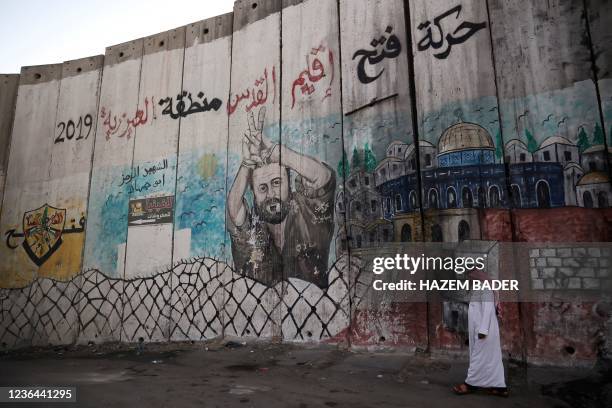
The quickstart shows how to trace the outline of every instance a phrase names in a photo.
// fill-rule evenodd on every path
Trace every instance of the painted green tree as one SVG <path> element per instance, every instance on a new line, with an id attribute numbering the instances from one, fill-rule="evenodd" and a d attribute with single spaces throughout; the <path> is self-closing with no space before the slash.
<path id="1" fill-rule="evenodd" d="M 364 161 L 365 171 L 370 173 L 374 172 L 377 165 L 376 157 L 370 148 L 368 143 L 365 144 L 364 153 Z"/>
<path id="2" fill-rule="evenodd" d="M 534 153 L 538 148 L 538 145 L 534 137 L 531 132 L 527 129 L 525 129 L 525 134 L 527 141 L 527 148 L 530 153 Z"/>
<path id="3" fill-rule="evenodd" d="M 503 156 L 503 142 L 500 129 L 498 129 L 496 136 L 496 146 L 495 153 L 497 160 L 501 160 Z"/>
<path id="4" fill-rule="evenodd" d="M 343 154 L 341 159 L 338 164 L 337 171 L 338 175 L 339 175 L 346 178 L 349 174 L 350 171 L 348 158 L 345 150 L 343 150 Z"/>
<path id="5" fill-rule="evenodd" d="M 591 146 L 586 132 L 582 126 L 578 134 L 577 146 L 579 147 L 579 151 L 582 152 Z"/>
<path id="6" fill-rule="evenodd" d="M 361 163 L 361 157 L 359 152 L 357 148 L 355 147 L 352 154 L 351 164 L 351 168 L 354 169 L 360 169 L 362 164 Z"/>
<path id="7" fill-rule="evenodd" d="M 603 145 L 605 140 L 603 130 L 599 124 L 600 123 L 596 123 L 594 129 L 593 134 L 592 145 Z"/>

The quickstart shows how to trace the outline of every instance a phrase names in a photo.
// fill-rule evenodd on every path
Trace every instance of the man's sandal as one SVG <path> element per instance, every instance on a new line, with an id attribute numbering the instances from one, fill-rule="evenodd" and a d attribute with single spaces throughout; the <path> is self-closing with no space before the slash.
<path id="1" fill-rule="evenodd" d="M 455 394 L 460 395 L 465 395 L 474 392 L 473 387 L 472 387 L 465 383 L 455 385 L 452 389 Z"/>

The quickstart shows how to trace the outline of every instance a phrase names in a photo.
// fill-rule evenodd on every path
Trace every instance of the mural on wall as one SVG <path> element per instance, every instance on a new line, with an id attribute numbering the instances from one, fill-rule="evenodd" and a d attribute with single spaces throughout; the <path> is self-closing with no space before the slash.
<path id="1" fill-rule="evenodd" d="M 230 92 L 228 64 L 218 64 L 215 52 L 206 50 L 212 61 L 180 64 L 194 82 L 172 96 L 157 98 L 149 94 L 168 94 L 147 89 L 136 104 L 117 97 L 99 108 L 99 150 L 109 149 L 92 173 L 88 224 L 99 228 L 88 232 L 90 261 L 83 273 L 66 277 L 66 283 L 34 276 L 20 289 L 0 291 L 0 312 L 9 318 L 0 323 L 0 340 L 13 344 L 30 335 L 64 343 L 77 333 L 90 340 L 98 336 L 133 341 L 142 336 L 148 339 L 204 339 L 222 335 L 263 336 L 279 333 L 288 340 L 330 339 L 343 332 L 362 311 L 357 309 L 369 283 L 359 282 L 363 258 L 394 242 L 454 242 L 482 238 L 480 218 L 489 209 L 545 209 L 563 207 L 608 208 L 612 200 L 606 161 L 611 156 L 593 99 L 593 84 L 587 80 L 562 88 L 499 100 L 493 90 L 493 64 L 471 56 L 488 39 L 489 23 L 463 4 L 405 24 L 404 13 L 389 7 L 380 13 L 361 13 L 377 1 L 340 2 L 346 13 L 339 27 L 328 25 L 304 28 L 295 21 L 311 21 L 322 2 L 306 1 L 296 6 L 315 14 L 281 13 L 283 47 L 277 50 L 278 24 L 265 29 L 267 52 L 250 51 L 252 38 L 243 32 L 227 39 L 227 60 L 233 57 L 232 82 L 238 91 Z M 23 214 L 21 232 L 15 223 L 4 233 L 6 248 L 44 270 L 66 249 L 69 238 L 81 239 L 70 251 L 82 248 L 86 216 L 74 217 L 68 205 L 51 199 L 33 202 Z M 149 225 L 171 230 L 158 245 L 173 251 L 167 265 L 124 279 L 128 227 L 140 234 Z M 71 147 L 90 139 L 96 115 L 70 114 L 56 126 L 52 145 Z M 465 302 L 450 295 L 442 300 L 444 327 L 465 332 Z M 181 121 L 178 152 L 149 153 L 171 137 L 161 125 L 162 116 L 176 129 Z M 215 65 L 228 72 L 227 89 L 220 89 L 199 82 Z M 410 72 L 405 27 L 413 29 L 416 71 Z M 134 139 L 137 131 L 143 158 L 135 159 Z M 143 244 L 133 257 L 157 252 Z M 147 139 L 143 129 L 156 130 L 157 143 Z M 241 35 L 245 40 L 233 52 L 230 41 Z M 392 331 L 394 320 L 372 331 Z M 413 120 L 418 120 L 418 142 L 413 139 Z M 411 100 L 410 85 L 417 85 L 417 100 Z M 354 14 L 364 17 L 364 25 L 355 26 Z M 323 13 L 336 25 L 339 16 Z M 327 6 L 336 10 L 338 2 L 328 0 Z M 26 316 L 24 304 L 37 312 Z M 417 104 L 417 117 L 412 117 L 412 103 Z M 483 66 L 461 66 L 466 60 Z M 139 83 L 118 75 L 126 83 Z M 126 160 L 110 160 L 122 154 Z"/>
<path id="2" fill-rule="evenodd" d="M 281 112 L 281 146 L 308 159 L 302 164 L 311 168 L 304 171 L 289 171 L 289 182 L 293 192 L 288 199 L 292 206 L 299 200 L 302 216 L 306 221 L 302 227 L 287 230 L 284 237 L 285 247 L 282 253 L 283 276 L 296 283 L 299 279 L 314 283 L 322 288 L 330 286 L 328 272 L 337 259 L 334 238 L 337 227 L 335 220 L 334 202 L 337 189 L 343 183 L 342 176 L 336 173 L 336 163 L 340 158 L 342 146 L 341 78 L 338 7 L 335 0 L 305 1 L 294 6 L 284 7 L 282 14 L 282 32 L 283 42 L 281 60 L 282 75 Z M 323 188 L 320 196 L 310 195 L 309 189 L 315 187 L 306 179 L 311 176 L 305 172 L 316 172 L 324 175 L 327 181 L 320 179 L 314 182 Z M 295 158 L 281 154 L 281 166 L 286 167 L 295 167 Z M 289 90 L 292 95 L 287 100 L 286 95 Z M 321 225 L 307 225 L 317 222 Z M 285 41 L 291 46 L 285 47 Z M 307 235 L 315 233 L 317 237 Z"/>
<path id="3" fill-rule="evenodd" d="M 226 196 L 226 172 L 228 148 L 228 117 L 226 99 L 229 95 L 230 75 L 232 14 L 228 14 L 196 23 L 187 28 L 186 46 L 184 53 L 183 88 L 192 90 L 195 99 L 203 108 L 207 102 L 213 109 L 201 114 L 192 114 L 180 118 L 180 126 L 176 188 L 176 207 L 174 213 L 174 235 L 173 258 L 174 262 L 204 256 L 227 261 L 225 218 Z M 220 32 L 211 37 L 205 33 L 211 26 L 220 28 Z M 199 90 L 196 100 L 194 90 Z M 188 113 L 192 108 L 185 108 Z"/>
<path id="4" fill-rule="evenodd" d="M 187 152 L 181 152 L 179 161 L 187 164 L 179 167 L 179 175 L 177 179 L 177 197 L 175 213 L 175 227 L 177 231 L 188 232 L 189 238 L 189 252 L 182 256 L 188 258 L 196 254 L 201 254 L 221 259 L 225 259 L 224 245 L 218 246 L 224 241 L 225 231 L 225 164 L 221 159 L 222 152 L 212 152 L 202 148 Z"/>
<path id="5" fill-rule="evenodd" d="M 542 208 L 568 206 L 576 206 L 588 208 L 608 208 L 612 202 L 612 192 L 607 174 L 608 158 L 612 158 L 612 152 L 605 144 L 605 138 L 598 111 L 593 109 L 594 89 L 592 81 L 582 81 L 570 87 L 504 101 L 501 106 L 502 126 L 505 140 L 504 153 L 505 161 L 510 164 L 511 204 L 514 208 Z M 535 194 L 531 192 L 526 189 L 536 189 Z"/>
<path id="6" fill-rule="evenodd" d="M 280 311 L 282 324 L 292 336 L 289 340 L 324 340 L 332 338 L 345 330 L 349 314 L 346 300 L 349 293 L 353 293 L 355 303 L 359 303 L 369 287 L 366 274 L 353 276 L 354 287 L 349 285 L 346 259 L 341 259 L 329 268 L 329 287 L 323 291 L 314 285 L 301 286 L 298 282 L 285 281 L 287 294 L 282 303 L 268 304 L 264 301 L 270 292 L 281 293 L 281 283 L 268 287 L 238 273 L 222 262 L 207 257 L 179 262 L 172 268 L 146 278 L 124 279 L 109 277 L 96 270 L 87 271 L 65 282 L 59 282 L 44 278 L 38 278 L 25 288 L 0 289 L 0 315 L 5 316 L 0 323 L 0 342 L 5 348 L 27 344 L 68 344 L 78 341 L 95 341 L 102 338 L 136 342 L 141 336 L 148 341 L 156 338 L 160 340 L 207 340 L 224 334 L 238 336 L 261 335 L 272 323 L 274 314 Z M 129 307 L 120 308 L 122 297 L 130 301 Z M 168 327 L 162 323 L 170 321 Z"/>
<path id="7" fill-rule="evenodd" d="M 517 208 L 562 207 L 608 208 L 612 199 L 609 188 L 608 163 L 611 153 L 607 147 L 598 104 L 598 95 L 605 95 L 605 88 L 592 77 L 594 73 L 607 75 L 591 65 L 591 59 L 604 51 L 593 40 L 597 41 L 603 30 L 588 31 L 587 12 L 583 4 L 567 1 L 548 3 L 492 0 L 490 4 L 491 36 L 494 46 L 501 122 L 504 140 L 504 160 L 511 165 L 511 206 Z M 534 184 L 529 188 L 536 189 L 542 200 L 529 199 L 525 184 Z M 605 100 L 602 96 L 603 121 L 606 121 Z M 547 196 L 552 193 L 557 190 L 557 199 L 548 200 Z M 556 179 L 553 185 L 545 174 Z"/>
<path id="8" fill-rule="evenodd" d="M 444 130 L 436 145 L 424 140 L 419 143 L 422 164 L 423 190 L 427 193 L 423 198 L 424 209 L 441 210 L 463 208 L 548 208 L 580 205 L 589 208 L 605 208 L 609 206 L 609 184 L 602 173 L 604 164 L 596 156 L 602 148 L 589 148 L 582 150 L 567 139 L 556 136 L 546 139 L 531 154 L 525 142 L 514 139 L 505 145 L 507 167 L 510 172 L 511 195 L 507 198 L 501 195 L 506 183 L 505 164 L 501 162 L 503 152 L 485 128 L 475 123 L 458 122 Z M 346 153 L 339 165 L 339 172 L 347 168 L 363 172 L 359 178 L 355 171 L 347 177 L 349 205 L 346 211 L 349 222 L 365 214 L 370 218 L 372 223 L 379 225 L 380 231 L 373 230 L 353 236 L 358 248 L 394 241 L 409 242 L 414 240 L 412 228 L 403 228 L 397 239 L 392 225 L 406 213 L 418 213 L 421 203 L 418 198 L 414 145 L 399 141 L 388 144 L 384 159 L 379 162 L 367 143 L 361 151 L 355 148 L 349 161 Z M 367 200 L 353 200 L 351 192 L 358 189 L 358 183 L 365 185 L 373 184 L 374 189 Z M 470 223 L 465 221 L 458 226 L 457 239 L 461 241 L 470 238 Z M 594 168 L 596 177 L 581 177 L 585 172 L 578 163 L 586 163 Z M 572 183 L 567 184 L 568 169 L 578 171 Z M 441 241 L 445 238 L 438 233 L 432 239 Z"/>
<path id="9" fill-rule="evenodd" d="M 343 32 L 342 38 L 343 70 L 344 151 L 337 164 L 337 171 L 345 177 L 345 183 L 336 198 L 337 221 L 339 228 L 336 250 L 341 253 L 351 249 L 355 257 L 371 248 L 396 240 L 394 222 L 385 212 L 385 203 L 375 174 L 377 167 L 384 168 L 383 173 L 398 174 L 398 165 L 389 156 L 386 146 L 398 144 L 399 148 L 394 152 L 403 158 L 407 146 L 413 142 L 413 129 L 409 77 L 408 54 L 412 51 L 405 41 L 406 37 L 404 15 L 402 2 L 390 1 L 378 16 L 364 19 L 363 26 L 353 26 L 352 19 L 361 17 L 371 7 L 382 7 L 380 3 L 367 1 L 351 2 L 347 1 L 341 5 Z M 416 228 L 421 225 L 420 214 L 414 213 L 400 221 L 413 225 L 409 227 L 417 238 Z"/>
<path id="10" fill-rule="evenodd" d="M 121 245 L 125 243 L 125 226 L 148 225 L 152 221 L 131 220 L 125 209 L 130 208 L 131 198 L 144 199 L 144 195 L 152 195 L 172 198 L 174 209 L 175 179 L 174 175 L 177 165 L 177 157 L 168 157 L 161 160 L 148 161 L 137 163 L 130 167 L 108 167 L 105 174 L 96 171 L 92 177 L 100 177 L 113 180 L 111 186 L 107 185 L 104 191 L 92 191 L 92 197 L 101 203 L 100 222 L 101 230 L 89 239 L 96 240 L 96 250 L 89 258 L 96 258 L 101 270 L 113 273 L 123 261 Z M 199 91 L 194 97 L 191 92 L 183 91 L 172 97 L 166 97 L 158 100 L 154 97 L 145 97 L 143 109 L 137 109 L 133 117 L 125 113 L 113 115 L 113 108 L 100 107 L 100 119 L 106 140 L 111 143 L 114 137 L 129 139 L 134 135 L 136 127 L 148 124 L 153 125 L 158 118 L 158 113 L 162 116 L 167 115 L 172 119 L 184 118 L 191 115 L 219 111 L 223 104 L 221 100 L 215 97 L 208 99 L 203 91 Z M 189 189 L 201 199 L 205 195 L 201 190 L 198 194 L 192 186 L 198 172 L 204 181 L 208 179 L 213 168 L 220 165 L 213 156 L 200 158 L 196 174 L 178 177 L 179 191 L 183 193 Z M 193 217 L 198 209 L 189 205 L 189 209 L 179 213 L 180 225 L 207 230 L 207 226 L 203 220 L 194 221 Z M 200 210 L 207 211 L 217 208 L 214 203 Z M 216 231 L 223 229 L 221 221 Z M 156 105 L 162 109 L 160 114 Z M 188 152 L 191 156 L 197 152 Z M 181 207 L 184 201 L 177 203 Z M 220 185 L 212 191 L 220 189 Z M 189 199 L 193 205 L 194 199 Z"/>
<path id="11" fill-rule="evenodd" d="M 54 252 L 58 250 L 63 242 L 62 235 L 77 233 L 84 233 L 85 219 L 83 215 L 78 222 L 78 228 L 75 224 L 75 219 L 71 219 L 67 229 L 66 226 L 66 209 L 55 208 L 46 204 L 36 209 L 24 213 L 22 231 L 24 232 L 19 233 L 12 229 L 5 233 L 6 239 L 6 246 L 11 249 L 16 249 L 20 246 L 16 238 L 23 238 L 21 245 L 23 249 L 32 261 L 39 267 L 48 260 Z"/>
<path id="12" fill-rule="evenodd" d="M 242 163 L 229 191 L 227 205 L 228 229 L 231 239 L 234 264 L 244 274 L 268 285 L 272 285 L 283 279 L 282 264 L 282 255 L 289 247 L 297 249 L 296 266 L 292 276 L 314 283 L 321 287 L 327 286 L 327 264 L 334 223 L 333 218 L 335 183 L 335 173 L 330 167 L 314 158 L 297 153 L 286 146 L 272 143 L 263 133 L 265 118 L 265 108 L 259 108 L 257 124 L 251 111 L 248 117 L 248 131 L 244 134 Z M 245 196 L 249 188 L 253 198 L 252 207 L 247 203 Z M 291 186 L 291 172 L 296 172 L 295 185 Z M 279 163 L 282 154 L 284 164 Z"/>

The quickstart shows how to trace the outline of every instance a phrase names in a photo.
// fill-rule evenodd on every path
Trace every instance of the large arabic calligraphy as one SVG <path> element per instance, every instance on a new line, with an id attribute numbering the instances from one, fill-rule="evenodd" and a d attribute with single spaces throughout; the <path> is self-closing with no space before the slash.
<path id="1" fill-rule="evenodd" d="M 464 21 L 459 24 L 452 33 L 448 33 L 445 37 L 440 22 L 444 19 L 455 14 L 455 19 L 459 19 L 462 8 L 461 4 L 453 8 L 434 18 L 433 24 L 437 29 L 437 36 L 438 40 L 434 40 L 434 35 L 432 31 L 432 26 L 430 20 L 418 25 L 419 30 L 427 29 L 426 34 L 417 44 L 417 50 L 424 51 L 431 47 L 436 50 L 442 48 L 446 41 L 446 47 L 443 52 L 432 54 L 439 59 L 446 59 L 449 55 L 453 46 L 460 44 L 466 41 L 478 31 L 486 27 L 486 22 L 475 23 Z"/>
<path id="2" fill-rule="evenodd" d="M 254 81 L 254 87 L 250 89 L 247 89 L 241 93 L 236 95 L 230 94 L 230 95 L 227 105 L 228 116 L 234 113 L 242 101 L 249 100 L 250 98 L 250 103 L 245 108 L 246 112 L 250 112 L 254 108 L 265 104 L 268 99 L 270 90 L 268 73 L 268 69 L 264 68 L 263 76 Z M 276 97 L 276 71 L 273 65 L 271 72 L 272 90 L 273 98 L 272 103 L 275 103 Z M 234 102 L 231 101 L 235 98 Z"/>
<path id="3" fill-rule="evenodd" d="M 300 73 L 298 77 L 293 81 L 291 91 L 292 102 L 291 107 L 293 110 L 296 100 L 296 87 L 300 90 L 301 94 L 311 96 L 315 91 L 315 84 L 325 77 L 328 76 L 325 69 L 325 64 L 319 59 L 318 54 L 327 51 L 327 57 L 328 69 L 330 73 L 327 87 L 321 100 L 325 99 L 331 95 L 332 90 L 331 86 L 334 79 L 334 59 L 332 49 L 327 49 L 324 45 L 320 45 L 316 48 L 312 48 L 309 54 L 306 55 L 306 69 Z M 311 55 L 313 58 L 311 62 Z"/>
<path id="4" fill-rule="evenodd" d="M 359 81 L 364 84 L 371 83 L 380 77 L 384 71 L 383 67 L 376 75 L 372 76 L 368 75 L 366 68 L 366 62 L 370 65 L 375 65 L 381 62 L 385 59 L 390 59 L 397 58 L 401 52 L 402 47 L 399 38 L 392 33 L 393 29 L 391 26 L 387 26 L 385 33 L 390 34 L 388 38 L 384 35 L 371 41 L 370 45 L 376 49 L 370 50 L 360 49 L 354 53 L 352 59 L 354 60 L 358 57 L 362 57 L 358 60 L 357 69 L 357 73 Z"/>
<path id="5" fill-rule="evenodd" d="M 102 107 L 100 113 L 101 118 L 104 119 L 103 126 L 105 132 L 106 140 L 110 140 L 111 136 L 124 137 L 128 139 L 134 134 L 136 127 L 143 125 L 147 123 L 151 124 L 157 117 L 154 97 L 145 97 L 144 102 L 144 109 L 137 109 L 132 119 L 128 117 L 127 112 L 120 115 L 113 115 L 110 108 Z M 191 92 L 183 91 L 176 96 L 176 105 L 173 97 L 166 97 L 159 100 L 157 104 L 163 107 L 161 115 L 168 116 L 173 119 L 183 118 L 192 114 L 219 110 L 223 104 L 221 100 L 215 97 L 209 102 L 205 95 L 201 90 L 197 95 L 200 100 L 194 100 Z"/>
<path id="6" fill-rule="evenodd" d="M 149 107 L 151 106 L 152 119 L 156 119 L 155 105 L 153 96 L 151 99 L 151 105 L 149 105 L 149 98 L 145 97 L 144 103 L 146 107 L 142 110 L 137 108 L 133 118 L 128 118 L 125 112 L 118 117 L 117 115 L 113 115 L 111 110 L 101 106 L 100 117 L 104 119 L 103 126 L 107 142 L 113 136 L 117 135 L 117 137 L 129 139 L 135 131 L 136 127 L 146 124 L 149 119 Z"/>
<path id="7" fill-rule="evenodd" d="M 206 112 L 212 110 L 217 111 L 222 105 L 222 101 L 215 97 L 210 102 L 204 97 L 204 93 L 201 91 L 196 95 L 202 102 L 193 101 L 191 92 L 184 91 L 176 96 L 177 103 L 176 101 L 175 111 L 173 111 L 173 98 L 167 97 L 159 101 L 160 106 L 166 105 L 162 111 L 162 115 L 168 115 L 173 119 L 177 119 L 180 117 L 185 117 L 195 113 Z M 187 98 L 189 102 L 189 106 L 186 105 L 185 98 Z"/>

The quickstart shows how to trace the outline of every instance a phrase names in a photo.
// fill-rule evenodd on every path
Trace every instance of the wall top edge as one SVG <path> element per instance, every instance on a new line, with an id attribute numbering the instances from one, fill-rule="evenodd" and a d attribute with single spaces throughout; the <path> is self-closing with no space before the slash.
<path id="1" fill-rule="evenodd" d="M 167 51 L 184 48 L 185 44 L 185 26 L 176 28 L 149 36 L 143 38 L 144 45 L 143 54 L 148 55 L 163 51 Z"/>
<path id="2" fill-rule="evenodd" d="M 186 46 L 211 42 L 217 39 L 232 35 L 233 29 L 234 12 L 224 14 L 203 20 L 185 26 L 186 30 Z"/>
<path id="3" fill-rule="evenodd" d="M 263 19 L 274 13 L 279 12 L 282 8 L 282 0 L 236 0 L 234 4 L 234 16 L 233 31 L 236 32 L 250 24 Z"/>
<path id="4" fill-rule="evenodd" d="M 10 81 L 18 81 L 20 76 L 20 74 L 16 74 L 15 73 L 11 74 L 0 74 L 0 80 L 4 81 L 2 82 L 5 83 L 6 83 Z"/>
<path id="5" fill-rule="evenodd" d="M 58 63 L 54 64 L 39 65 L 29 66 L 25 66 L 21 68 L 21 71 L 19 85 L 30 85 L 43 83 L 61 79 L 62 69 L 62 63 Z"/>
<path id="6" fill-rule="evenodd" d="M 65 61 L 62 65 L 62 78 L 66 78 L 93 71 L 99 70 L 103 67 L 104 63 L 104 55 L 95 55 L 97 56 L 92 56 L 78 59 Z"/>
<path id="7" fill-rule="evenodd" d="M 107 47 L 105 51 L 105 56 L 104 65 L 108 66 L 134 59 L 138 59 L 142 57 L 144 40 L 142 37 L 138 39 Z"/>

